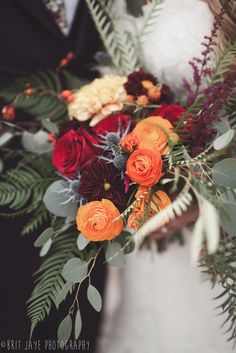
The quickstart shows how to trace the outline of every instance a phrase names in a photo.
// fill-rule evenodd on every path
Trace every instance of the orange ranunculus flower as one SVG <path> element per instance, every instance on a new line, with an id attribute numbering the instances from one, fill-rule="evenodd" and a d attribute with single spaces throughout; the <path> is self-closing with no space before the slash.
<path id="1" fill-rule="evenodd" d="M 157 191 L 153 196 L 152 198 L 154 202 L 151 202 L 150 206 L 155 213 L 157 213 L 159 212 L 171 204 L 171 200 L 167 194 L 163 191 Z"/>
<path id="2" fill-rule="evenodd" d="M 169 153 L 169 149 L 168 145 L 169 135 L 173 134 L 173 127 L 171 123 L 167 120 L 159 116 L 151 116 L 139 122 L 131 134 L 135 134 L 140 142 L 137 148 L 147 148 L 148 145 L 150 149 L 154 148 L 158 150 L 162 155 Z"/>
<path id="3" fill-rule="evenodd" d="M 129 229 L 137 230 L 139 226 L 139 219 L 142 219 L 143 215 L 142 211 L 141 211 L 137 209 L 135 209 L 129 216 L 128 218 L 127 225 Z"/>
<path id="4" fill-rule="evenodd" d="M 130 179 L 138 184 L 142 186 L 148 187 L 152 186 L 158 182 L 161 176 L 162 172 L 162 161 L 160 153 L 156 151 L 149 149 L 138 149 L 132 153 L 128 159 L 126 166 L 126 172 Z"/>
<path id="5" fill-rule="evenodd" d="M 149 205 L 149 203 L 150 193 L 146 194 L 144 199 L 140 200 L 135 206 L 133 210 L 128 219 L 128 226 L 130 229 L 137 230 L 139 226 L 139 220 L 143 218 L 144 216 L 146 207 L 149 207 L 149 212 L 146 212 L 146 217 L 145 221 L 146 221 L 156 214 L 158 213 L 171 204 L 171 200 L 167 194 L 163 191 L 158 191 L 152 196 L 152 200 Z M 138 198 L 142 195 L 144 191 L 146 191 L 143 187 L 139 187 L 139 188 L 135 196 L 137 198 Z M 163 221 L 164 225 L 165 221 Z"/>
<path id="6" fill-rule="evenodd" d="M 85 237 L 91 241 L 97 241 L 110 240 L 114 238 L 120 234 L 123 228 L 123 221 L 121 220 L 114 222 L 112 221 L 120 215 L 118 210 L 111 201 L 106 199 L 102 199 L 102 201 L 93 201 L 79 208 L 76 219 L 77 227 Z"/>

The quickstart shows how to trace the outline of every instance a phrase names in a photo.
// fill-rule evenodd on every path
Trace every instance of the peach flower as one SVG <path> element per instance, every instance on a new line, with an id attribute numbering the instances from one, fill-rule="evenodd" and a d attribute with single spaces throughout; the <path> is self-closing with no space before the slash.
<path id="1" fill-rule="evenodd" d="M 70 119 L 74 118 L 81 122 L 90 120 L 90 126 L 95 126 L 99 122 L 112 113 L 116 111 L 120 111 L 123 106 L 123 101 L 125 101 L 127 96 L 124 86 L 124 84 L 127 80 L 127 78 L 118 76 L 111 75 L 107 75 L 101 78 L 98 78 L 73 93 L 74 100 L 68 107 L 69 115 Z"/>
<path id="2" fill-rule="evenodd" d="M 123 228 L 123 221 L 121 220 L 113 222 L 120 214 L 118 210 L 111 201 L 106 199 L 102 199 L 102 201 L 94 201 L 90 202 L 85 205 L 80 207 L 78 211 L 76 219 L 77 227 L 85 237 L 91 241 L 99 241 L 110 240 L 114 238 L 120 234 Z"/>
<path id="3" fill-rule="evenodd" d="M 138 149 L 133 152 L 128 159 L 126 166 L 126 172 L 130 179 L 134 182 L 142 186 L 150 187 L 156 184 L 159 180 L 161 176 L 162 172 L 162 161 L 160 153 L 158 151 L 154 151 L 150 149 Z"/>

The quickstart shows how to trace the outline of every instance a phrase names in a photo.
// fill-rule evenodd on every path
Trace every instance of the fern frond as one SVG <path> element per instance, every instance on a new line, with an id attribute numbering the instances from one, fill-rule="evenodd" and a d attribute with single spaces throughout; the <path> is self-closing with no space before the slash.
<path id="1" fill-rule="evenodd" d="M 49 214 L 44 206 L 42 201 L 45 191 L 55 178 L 43 178 L 39 172 L 25 165 L 24 168 L 14 169 L 8 171 L 3 177 L 4 181 L 0 183 L 0 206 L 8 207 L 9 211 L 4 213 L 0 211 L 0 216 L 10 218 L 20 217 L 26 215 L 31 214 L 31 220 L 25 226 L 22 233 L 24 235 L 34 231 L 49 219 Z"/>
<path id="2" fill-rule="evenodd" d="M 13 105 L 17 109 L 21 109 L 40 120 L 45 119 L 49 119 L 53 121 L 59 121 L 67 116 L 67 107 L 63 100 L 60 98 L 59 93 L 62 89 L 61 80 L 57 72 L 53 72 L 51 69 L 44 72 L 40 71 L 32 75 L 17 79 L 10 85 L 0 90 L 0 97 L 8 103 Z M 30 95 L 25 92 L 28 88 L 32 88 L 35 91 Z"/>
<path id="3" fill-rule="evenodd" d="M 146 11 L 143 11 L 143 14 L 142 25 L 137 36 L 140 42 L 146 34 L 147 35 L 151 30 L 151 27 L 155 24 L 158 14 L 161 9 L 160 6 L 163 2 L 163 0 L 153 0 L 148 6 L 148 7 Z"/>
<path id="4" fill-rule="evenodd" d="M 226 328 L 225 334 L 229 335 L 228 341 L 234 341 L 234 346 L 236 343 L 236 274 L 235 276 L 236 268 L 235 260 L 236 258 L 236 241 L 234 237 L 226 236 L 228 237 L 222 238 L 220 246 L 216 254 L 211 255 L 207 255 L 201 260 L 200 265 L 203 273 L 208 274 L 211 278 L 212 283 L 213 287 L 218 283 L 222 286 L 222 290 L 220 294 L 214 299 L 220 302 L 216 309 L 220 311 L 220 315 L 224 316 L 224 320 L 221 326 Z"/>
<path id="5" fill-rule="evenodd" d="M 233 60 L 235 60 L 236 54 L 236 42 L 230 46 L 225 49 L 220 51 L 218 47 L 217 50 L 215 54 L 215 58 L 214 63 L 215 61 L 215 65 L 213 68 L 213 72 L 210 79 L 210 84 L 215 84 L 221 82 L 224 74 L 229 71 L 232 66 Z"/>
<path id="6" fill-rule="evenodd" d="M 32 233 L 38 229 L 44 225 L 42 224 L 46 224 L 50 218 L 50 214 L 43 204 L 43 202 L 41 202 L 37 208 L 33 213 L 31 216 L 31 219 L 26 223 L 21 232 L 21 233 L 23 236 Z"/>
<path id="7" fill-rule="evenodd" d="M 35 282 L 36 285 L 27 303 L 28 305 L 27 315 L 31 322 L 31 337 L 39 322 L 43 321 L 46 316 L 49 315 L 51 308 L 64 284 L 64 280 L 61 274 L 64 266 L 69 259 L 75 256 L 78 256 L 78 251 L 76 245 L 76 241 L 77 233 L 72 233 L 60 234 L 53 243 L 53 244 L 49 252 L 45 257 L 39 269 L 35 274 L 36 278 Z"/>
<path id="8" fill-rule="evenodd" d="M 133 42 L 129 35 L 125 30 L 121 24 L 120 21 L 115 19 L 110 11 L 106 7 L 103 1 L 98 2 L 95 0 L 86 0 L 87 5 L 106 49 L 112 60 L 114 64 L 117 68 L 123 74 L 128 74 L 136 69 L 138 65 L 138 54 L 136 50 Z"/>
<path id="9" fill-rule="evenodd" d="M 164 225 L 175 218 L 181 216 L 185 212 L 186 212 L 188 208 L 191 204 L 193 200 L 193 198 L 190 192 L 190 188 L 187 184 L 171 204 L 148 220 L 134 235 L 133 238 L 135 242 L 139 242 L 143 240 L 145 236 L 157 230 Z"/>

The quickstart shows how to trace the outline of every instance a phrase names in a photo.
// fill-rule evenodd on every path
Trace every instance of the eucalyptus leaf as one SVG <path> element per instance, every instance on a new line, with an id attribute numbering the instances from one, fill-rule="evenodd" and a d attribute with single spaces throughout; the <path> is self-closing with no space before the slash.
<path id="1" fill-rule="evenodd" d="M 118 268 L 124 266 L 125 262 L 124 254 L 121 246 L 118 242 L 116 242 L 112 241 L 114 242 L 109 243 L 106 250 L 105 255 L 106 261 L 111 265 Z"/>
<path id="2" fill-rule="evenodd" d="M 236 188 L 236 160 L 230 158 L 226 158 L 215 164 L 213 168 L 214 171 L 212 177 L 213 181 L 218 185 L 224 186 L 232 188 Z"/>
<path id="3" fill-rule="evenodd" d="M 42 247 L 48 240 L 49 239 L 51 238 L 54 232 L 53 228 L 52 227 L 48 227 L 50 228 L 45 229 L 42 233 L 36 240 L 34 244 L 35 247 Z"/>
<path id="4" fill-rule="evenodd" d="M 90 303 L 97 312 L 100 312 L 102 308 L 102 299 L 100 294 L 96 288 L 94 286 L 90 284 L 88 287 L 87 292 L 87 297 Z"/>
<path id="5" fill-rule="evenodd" d="M 222 135 L 216 138 L 213 145 L 216 151 L 217 150 L 221 150 L 225 148 L 229 145 L 232 140 L 234 136 L 234 130 L 232 129 L 230 129 Z"/>
<path id="6" fill-rule="evenodd" d="M 76 314 L 75 321 L 75 339 L 78 339 L 80 335 L 82 327 L 82 322 L 80 310 L 78 309 Z"/>
<path id="7" fill-rule="evenodd" d="M 64 217 L 74 217 L 75 218 L 77 211 L 78 207 L 75 203 L 71 202 L 73 201 L 67 202 L 67 198 L 65 192 L 62 191 L 68 188 L 68 184 L 66 181 L 62 180 L 58 180 L 51 184 L 47 190 L 44 196 L 43 201 L 46 207 L 49 211 L 57 216 Z"/>
<path id="8" fill-rule="evenodd" d="M 70 337 L 72 330 L 72 320 L 70 316 L 71 315 L 69 315 L 65 317 L 60 324 L 58 330 L 58 341 L 63 342 L 65 344 L 68 340 Z"/>
<path id="9" fill-rule="evenodd" d="M 2 159 L 0 159 L 0 174 L 1 174 L 4 168 L 4 165 Z"/>
<path id="10" fill-rule="evenodd" d="M 9 142 L 10 142 L 10 141 L 14 135 L 12 132 L 8 131 L 5 132 L 0 135 L 0 147 L 1 147 L 5 145 Z"/>
<path id="11" fill-rule="evenodd" d="M 223 229 L 228 233 L 235 236 L 236 234 L 236 216 L 235 218 L 236 212 L 236 200 L 232 193 L 226 193 L 221 195 L 220 199 L 222 203 L 224 210 L 225 211 L 221 213 L 220 218 L 220 222 Z"/>
<path id="12" fill-rule="evenodd" d="M 22 144 L 24 148 L 28 151 L 39 154 L 48 152 L 52 150 L 52 144 L 48 142 L 48 135 L 45 131 L 41 130 L 40 130 L 34 134 L 29 132 L 24 132 L 22 136 Z"/>
<path id="13" fill-rule="evenodd" d="M 50 132 L 56 134 L 59 132 L 57 125 L 48 119 L 44 119 L 46 120 L 42 120 L 42 124 L 46 130 L 47 129 Z"/>
<path id="14" fill-rule="evenodd" d="M 40 257 L 43 257 L 47 254 L 51 247 L 52 243 L 52 239 L 50 239 L 52 238 L 48 239 L 44 245 L 42 247 L 40 253 Z"/>
<path id="15" fill-rule="evenodd" d="M 84 234 L 79 234 L 78 239 L 77 237 L 77 241 L 76 243 L 79 250 L 84 250 L 89 243 L 90 242 L 87 238 L 82 235 Z"/>
<path id="16" fill-rule="evenodd" d="M 55 304 L 58 310 L 60 304 L 64 301 L 67 295 L 71 289 L 73 285 L 72 283 L 68 282 L 66 282 L 59 293 L 55 301 Z"/>
<path id="17" fill-rule="evenodd" d="M 66 281 L 73 283 L 80 282 L 86 277 L 88 269 L 88 263 L 78 258 L 73 258 L 69 260 L 65 265 L 62 272 L 62 275 Z"/>

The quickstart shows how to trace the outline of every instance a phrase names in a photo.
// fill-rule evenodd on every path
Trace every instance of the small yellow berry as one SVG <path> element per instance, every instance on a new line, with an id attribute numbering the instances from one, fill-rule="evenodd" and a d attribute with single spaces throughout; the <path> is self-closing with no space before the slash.
<path id="1" fill-rule="evenodd" d="M 106 182 L 104 182 L 104 190 L 106 191 L 110 190 L 111 186 L 112 185 Z"/>
<path id="2" fill-rule="evenodd" d="M 174 144 L 178 143 L 179 139 L 179 136 L 175 133 L 171 133 L 169 136 L 169 138 L 173 144 Z"/>
<path id="3" fill-rule="evenodd" d="M 144 80 L 141 82 L 143 87 L 147 89 L 149 89 L 153 87 L 154 86 L 152 82 L 148 80 Z"/>

